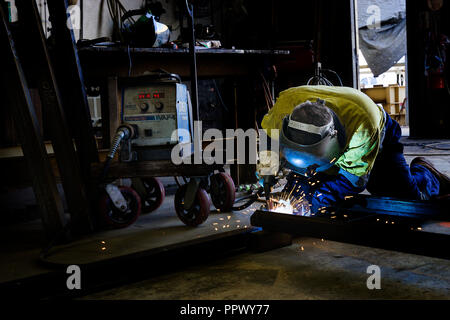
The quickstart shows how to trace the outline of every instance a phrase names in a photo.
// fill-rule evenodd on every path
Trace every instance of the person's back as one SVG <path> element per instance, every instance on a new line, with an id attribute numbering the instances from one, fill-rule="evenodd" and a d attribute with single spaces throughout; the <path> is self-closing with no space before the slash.
<path id="1" fill-rule="evenodd" d="M 301 86 L 288 89 L 280 93 L 280 95 L 275 105 L 264 118 L 262 122 L 262 128 L 268 130 L 269 136 L 271 129 L 281 129 L 283 118 L 287 115 L 291 114 L 295 107 L 307 101 L 315 102 L 319 99 L 324 101 L 325 105 L 336 114 L 345 132 L 345 143 L 342 154 L 336 159 L 335 164 L 348 179 L 357 186 L 361 186 L 367 182 L 367 176 L 374 164 L 381 140 L 385 120 L 383 110 L 379 107 L 365 94 L 355 89 L 346 87 L 314 86 Z"/>
<path id="2" fill-rule="evenodd" d="M 435 169 L 429 162 L 422 158 L 415 158 L 410 167 L 406 162 L 403 155 L 403 146 L 400 141 L 401 135 L 400 126 L 380 107 L 375 104 L 368 96 L 353 88 L 320 86 L 300 86 L 283 91 L 274 106 L 264 118 L 262 122 L 263 129 L 271 136 L 271 128 L 280 130 L 280 141 L 281 155 L 293 171 L 290 175 L 285 190 L 299 196 L 303 193 L 311 204 L 314 211 L 321 207 L 330 205 L 348 196 L 362 192 L 366 188 L 373 194 L 413 199 L 427 199 L 449 192 L 450 179 Z M 311 167 L 315 172 L 313 177 L 304 175 Z"/>

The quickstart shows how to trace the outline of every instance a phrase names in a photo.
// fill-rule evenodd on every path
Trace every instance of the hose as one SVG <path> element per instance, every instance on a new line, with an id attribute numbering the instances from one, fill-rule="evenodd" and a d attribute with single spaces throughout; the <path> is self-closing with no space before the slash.
<path id="1" fill-rule="evenodd" d="M 131 138 L 134 133 L 132 129 L 130 127 L 126 126 L 122 126 L 117 129 L 117 130 L 115 135 L 111 146 L 105 161 L 103 167 L 99 180 L 101 183 L 106 178 L 109 167 L 111 162 L 114 158 L 117 151 L 122 141 Z"/>

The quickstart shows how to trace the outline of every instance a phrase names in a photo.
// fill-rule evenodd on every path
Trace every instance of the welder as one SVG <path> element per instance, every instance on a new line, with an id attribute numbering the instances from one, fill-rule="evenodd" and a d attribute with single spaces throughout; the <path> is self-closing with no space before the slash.
<path id="1" fill-rule="evenodd" d="M 324 86 L 296 86 L 281 92 L 275 106 L 263 117 L 262 126 L 272 138 L 271 129 L 278 129 L 282 165 L 292 170 L 288 177 L 284 191 L 291 192 L 296 197 L 305 196 L 311 206 L 311 211 L 316 212 L 319 208 L 331 206 L 366 189 L 373 195 L 420 200 L 435 198 L 450 193 L 450 178 L 437 170 L 429 161 L 422 157 L 416 157 L 409 166 L 404 157 L 400 125 L 387 114 L 384 109 L 376 104 L 365 94 L 353 88 Z"/>

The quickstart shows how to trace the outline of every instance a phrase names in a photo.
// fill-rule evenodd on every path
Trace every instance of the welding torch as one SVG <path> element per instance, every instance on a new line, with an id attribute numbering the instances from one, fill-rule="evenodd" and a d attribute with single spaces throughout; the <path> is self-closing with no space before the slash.
<path id="1" fill-rule="evenodd" d="M 264 175 L 266 176 L 262 176 L 263 180 L 264 194 L 265 194 L 266 202 L 269 201 L 271 193 L 272 186 L 276 183 L 275 175 Z"/>
<path id="2" fill-rule="evenodd" d="M 271 191 L 272 187 L 276 182 L 276 176 L 278 172 L 279 168 L 279 161 L 278 154 L 272 152 L 268 150 L 264 150 L 259 152 L 259 161 L 257 165 L 257 171 L 256 173 L 259 180 L 263 187 L 266 200 L 267 204 L 271 196 Z"/>

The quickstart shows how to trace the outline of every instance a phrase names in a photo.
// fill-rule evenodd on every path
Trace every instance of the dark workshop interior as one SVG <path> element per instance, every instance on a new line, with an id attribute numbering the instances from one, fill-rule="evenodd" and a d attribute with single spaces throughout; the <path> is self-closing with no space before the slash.
<path id="1" fill-rule="evenodd" d="M 2 53 L 0 79 L 0 293 L 11 298 L 101 300 L 450 300 L 450 67 L 450 0 L 303 0 L 0 0 L 0 46 Z M 270 130 L 270 147 L 281 145 L 280 158 L 270 160 L 270 171 L 263 159 L 275 155 L 256 144 L 268 137 L 261 129 L 280 129 L 279 142 Z M 317 112 L 305 123 L 297 118 L 309 107 L 327 111 L 333 130 Z M 318 135 L 319 142 L 301 143 L 299 138 Z M 325 151 L 310 148 L 328 140 Z M 311 158 L 289 158 L 291 154 L 303 156 L 306 151 Z M 342 148 L 332 156 L 333 145 Z M 310 161 L 311 165 L 293 165 Z"/>

